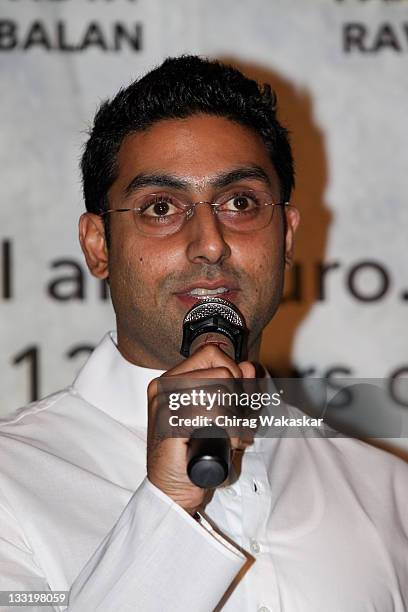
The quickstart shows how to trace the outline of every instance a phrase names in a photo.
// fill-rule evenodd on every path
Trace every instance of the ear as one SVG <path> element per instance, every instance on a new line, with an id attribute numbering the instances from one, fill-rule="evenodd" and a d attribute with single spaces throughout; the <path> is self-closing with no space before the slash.
<path id="1" fill-rule="evenodd" d="M 92 275 L 100 279 L 105 279 L 109 276 L 108 259 L 108 252 L 105 234 L 103 221 L 101 217 L 95 214 L 87 212 L 81 215 L 79 222 L 79 241 L 86 260 L 87 265 Z"/>
<path id="2" fill-rule="evenodd" d="M 297 208 L 293 206 L 285 206 L 284 208 L 286 217 L 285 220 L 285 266 L 289 268 L 293 264 L 294 241 L 294 237 L 300 221 L 300 214 Z"/>

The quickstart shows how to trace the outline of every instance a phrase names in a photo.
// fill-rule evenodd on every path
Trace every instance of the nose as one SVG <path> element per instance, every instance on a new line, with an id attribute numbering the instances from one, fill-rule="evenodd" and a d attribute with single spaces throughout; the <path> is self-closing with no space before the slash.
<path id="1" fill-rule="evenodd" d="M 189 260 L 194 263 L 219 264 L 229 257 L 231 253 L 230 248 L 224 237 L 221 225 L 209 204 L 203 202 L 196 205 L 193 216 L 187 223 L 185 229 L 188 236 L 187 255 Z"/>

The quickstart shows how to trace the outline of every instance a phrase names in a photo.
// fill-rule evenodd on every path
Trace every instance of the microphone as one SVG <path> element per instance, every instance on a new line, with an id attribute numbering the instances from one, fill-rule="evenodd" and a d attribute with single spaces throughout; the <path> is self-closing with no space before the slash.
<path id="1" fill-rule="evenodd" d="M 238 363 L 246 358 L 246 344 L 248 333 L 243 316 L 232 302 L 216 297 L 208 297 L 201 300 L 188 311 L 183 322 L 183 335 L 180 353 L 187 358 L 201 346 L 210 343 L 217 343 L 222 350 Z M 211 425 L 206 427 L 202 427 L 194 430 L 189 440 L 187 473 L 191 481 L 200 488 L 215 488 L 225 481 L 229 474 L 231 459 L 231 446 L 228 433 L 221 427 Z"/>

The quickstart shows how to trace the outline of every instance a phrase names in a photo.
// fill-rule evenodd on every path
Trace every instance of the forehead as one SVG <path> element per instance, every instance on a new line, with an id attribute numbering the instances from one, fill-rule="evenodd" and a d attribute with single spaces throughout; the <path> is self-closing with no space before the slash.
<path id="1" fill-rule="evenodd" d="M 278 177 L 262 139 L 251 129 L 224 118 L 205 115 L 198 115 L 187 118 L 164 120 L 156 123 L 147 130 L 127 136 L 122 143 L 117 159 L 118 175 L 111 192 L 122 189 L 139 173 L 166 173 L 186 180 L 193 188 L 204 189 L 207 181 L 217 174 L 229 171 L 235 168 L 255 165 L 260 167 L 269 175 L 272 185 L 276 184 L 278 189 Z"/>

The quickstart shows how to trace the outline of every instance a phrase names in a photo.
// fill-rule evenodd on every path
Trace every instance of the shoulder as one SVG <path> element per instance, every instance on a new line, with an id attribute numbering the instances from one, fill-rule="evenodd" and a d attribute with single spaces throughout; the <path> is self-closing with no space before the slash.
<path id="1" fill-rule="evenodd" d="M 0 419 L 0 437 L 1 441 L 0 448 L 6 453 L 11 454 L 23 445 L 39 449 L 41 448 L 53 452 L 63 440 L 69 440 L 78 436 L 78 432 L 87 428 L 87 420 L 95 420 L 96 409 L 88 404 L 72 387 L 68 387 L 40 400 L 22 407 Z"/>
<path id="2" fill-rule="evenodd" d="M 40 422 L 44 422 L 54 414 L 59 412 L 61 413 L 66 408 L 82 401 L 75 392 L 72 387 L 67 387 L 44 398 L 24 406 L 0 418 L 0 435 L 9 433 L 23 429 L 30 425 Z"/>
<path id="3" fill-rule="evenodd" d="M 12 412 L 11 412 L 0 418 L 0 433 L 20 424 L 30 421 L 45 411 L 48 411 L 58 407 L 63 399 L 71 395 L 70 388 L 67 388 L 52 394 L 42 399 L 19 408 Z"/>

